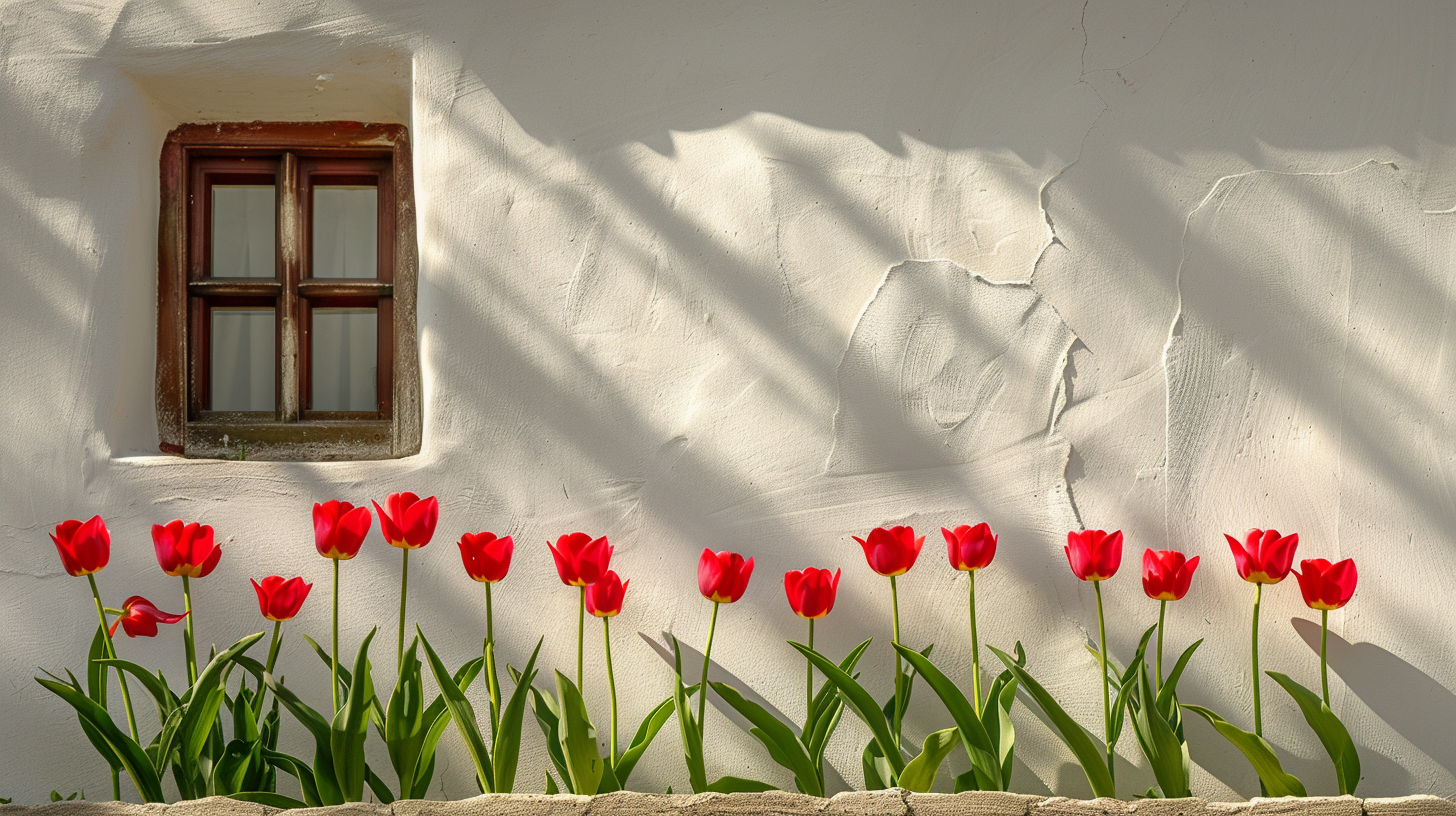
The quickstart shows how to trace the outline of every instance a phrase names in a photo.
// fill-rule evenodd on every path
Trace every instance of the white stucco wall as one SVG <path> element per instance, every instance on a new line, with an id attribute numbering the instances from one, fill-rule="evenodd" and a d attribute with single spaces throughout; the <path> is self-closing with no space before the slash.
<path id="1" fill-rule="evenodd" d="M 785 640 L 803 635 L 781 595 L 784 569 L 843 565 L 840 605 L 817 633 L 831 654 L 874 635 L 865 675 L 879 694 L 889 693 L 888 590 L 849 537 L 882 523 L 910 523 L 931 536 L 921 562 L 900 584 L 906 638 L 968 681 L 963 577 L 946 567 L 935 527 L 987 519 L 1002 534 L 1000 556 L 979 582 L 983 641 L 1026 644 L 1034 672 L 1090 727 L 1101 715 L 1095 665 L 1079 645 L 1096 624 L 1092 593 L 1067 571 L 1060 544 L 1079 524 L 1126 531 L 1125 569 L 1106 589 L 1113 646 L 1124 655 L 1157 613 L 1136 579 L 1142 547 L 1180 547 L 1205 558 L 1190 597 L 1169 610 L 1171 644 L 1207 638 L 1182 691 L 1248 727 L 1247 626 L 1252 589 L 1235 576 L 1222 534 L 1265 525 L 1302 534 L 1301 555 L 1357 558 L 1362 586 L 1349 610 L 1331 615 L 1332 694 L 1363 755 L 1363 796 L 1456 792 L 1453 532 L 1456 233 L 1456 9 L 1445 3 L 1012 2 L 1002 3 L 345 2 L 28 2 L 0 6 L 0 376 L 0 598 L 0 795 L 32 803 L 54 788 L 105 795 L 109 780 L 65 706 L 29 679 L 37 668 L 79 667 L 95 618 L 84 582 L 64 575 L 46 534 L 59 520 L 102 513 L 114 533 L 113 563 L 98 578 L 112 604 L 133 593 L 180 608 L 180 587 L 155 567 L 148 526 L 178 517 L 211 523 L 228 543 L 218 572 L 195 584 L 199 639 L 222 644 L 261 627 L 247 577 L 302 574 L 319 583 L 283 649 L 288 683 L 323 702 L 328 676 L 297 635 L 327 636 L 329 564 L 312 550 L 310 503 L 410 489 L 442 498 L 437 540 L 412 560 L 412 615 L 454 664 L 478 646 L 483 632 L 483 593 L 462 572 L 452 540 L 483 528 L 517 537 L 517 564 L 495 597 L 502 656 L 520 664 L 546 623 L 545 667 L 573 664 L 576 594 L 558 583 L 544 542 L 575 528 L 611 536 L 630 588 L 615 642 L 625 722 L 668 694 L 671 672 L 633 633 L 669 631 L 700 646 L 710 610 L 694 588 L 696 554 L 704 545 L 751 553 L 759 565 L 746 600 L 723 612 L 714 657 L 797 718 L 803 666 Z M 337 118 L 404 121 L 412 125 L 419 216 L 424 452 L 404 461 L 331 465 L 185 461 L 156 455 L 153 391 L 158 149 L 166 130 L 182 121 Z M 381 625 L 376 674 L 388 685 L 399 558 L 375 530 L 361 557 L 345 565 L 346 645 Z M 1264 666 L 1317 683 L 1317 627 L 1292 580 L 1266 596 Z M 1085 795 L 1086 782 L 1046 726 L 1020 708 L 1016 791 Z M 1265 683 L 1267 728 L 1290 768 L 1318 792 L 1335 791 L 1325 754 L 1278 688 Z M 1217 799 L 1257 794 L 1253 772 L 1209 727 L 1190 724 L 1195 794 Z M 710 713 L 710 770 L 790 783 L 755 742 Z M 674 728 L 666 729 L 633 780 L 645 790 L 687 787 Z M 124 656 L 182 675 L 180 631 L 122 645 Z M 452 798 L 474 794 L 467 757 L 450 734 L 434 792 Z M 830 753 L 839 774 L 856 785 L 865 730 L 847 721 Z M 1118 778 L 1126 795 L 1153 784 L 1127 734 Z M 907 724 L 917 738 L 949 720 L 923 688 Z M 587 696 L 602 722 L 608 710 L 594 627 Z M 542 741 L 529 723 L 522 787 L 541 785 Z"/>

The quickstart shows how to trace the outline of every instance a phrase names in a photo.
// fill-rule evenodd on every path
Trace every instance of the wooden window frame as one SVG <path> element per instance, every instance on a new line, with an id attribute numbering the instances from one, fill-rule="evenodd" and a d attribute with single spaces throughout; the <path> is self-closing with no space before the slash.
<path id="1" fill-rule="evenodd" d="M 183 124 L 168 134 L 161 155 L 156 403 L 161 452 L 196 458 L 238 458 L 245 449 L 247 459 L 301 461 L 389 459 L 418 454 L 421 445 L 420 384 L 416 310 L 418 264 L 410 144 L 404 125 L 348 122 L 292 123 L 248 123 Z M 308 410 L 312 308 L 363 306 L 378 308 L 378 412 L 316 412 Z M 208 338 L 211 308 L 218 305 L 275 307 L 275 412 L 225 412 L 205 410 L 210 383 Z M 273 278 L 210 278 L 210 186 L 219 177 L 245 180 L 271 176 L 276 186 L 277 275 Z M 379 189 L 378 278 L 310 278 L 312 195 L 315 177 L 346 183 L 375 183 Z"/>

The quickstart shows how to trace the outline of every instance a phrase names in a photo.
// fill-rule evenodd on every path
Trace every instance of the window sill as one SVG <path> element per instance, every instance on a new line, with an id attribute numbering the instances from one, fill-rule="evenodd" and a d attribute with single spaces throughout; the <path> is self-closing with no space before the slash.
<path id="1" fill-rule="evenodd" d="M 353 461 L 395 459 L 418 453 L 418 447 L 403 450 L 396 439 L 394 424 L 388 420 L 353 420 L 285 422 L 268 421 L 240 422 L 210 422 L 204 419 L 187 422 L 184 449 L 180 451 L 164 450 L 187 458 L 262 461 Z"/>

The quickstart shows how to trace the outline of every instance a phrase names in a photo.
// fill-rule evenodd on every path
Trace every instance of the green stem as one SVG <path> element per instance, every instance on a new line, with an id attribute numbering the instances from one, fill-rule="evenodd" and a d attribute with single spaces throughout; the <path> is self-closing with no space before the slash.
<path id="1" fill-rule="evenodd" d="M 397 648 L 397 669 L 402 678 L 404 644 L 406 620 L 406 607 L 407 597 L 409 548 L 402 548 L 403 556 L 398 635 Z"/>
<path id="2" fill-rule="evenodd" d="M 699 687 L 699 702 L 698 721 L 700 742 L 699 747 L 701 756 L 701 749 L 705 732 L 705 725 L 704 721 L 706 706 L 706 701 L 708 690 L 707 677 L 713 640 L 720 603 L 714 602 L 713 612 L 711 617 L 706 646 L 704 652 L 701 681 Z"/>
<path id="3" fill-rule="evenodd" d="M 339 680 L 339 559 L 333 559 L 333 594 L 332 649 L 331 684 L 332 694 L 333 710 L 336 715 L 340 707 Z"/>
<path id="4" fill-rule="evenodd" d="M 492 740 L 493 744 L 499 729 L 500 707 L 500 691 L 498 681 L 496 659 L 493 634 L 493 615 L 491 597 L 491 582 L 485 582 L 487 617 L 487 676 L 491 701 Z"/>
<path id="5" fill-rule="evenodd" d="M 108 659 L 117 659 L 117 654 L 106 617 L 105 608 L 99 596 L 99 589 L 92 573 L 87 575 L 92 590 L 106 644 L 107 655 Z M 139 741 L 139 733 L 137 727 L 125 674 L 118 668 L 117 674 L 131 736 L 134 741 Z M 102 677 L 103 687 L 106 683 L 106 670 L 103 666 Z M 119 800 L 119 778 L 118 776 L 116 793 Z"/>
<path id="6" fill-rule="evenodd" d="M 982 710 L 981 674 L 980 670 L 978 636 L 976 617 L 975 590 L 975 578 L 976 570 L 969 570 L 969 617 L 973 657 L 973 683 L 974 705 L 975 712 L 978 718 L 982 715 Z"/>
<path id="7" fill-rule="evenodd" d="M 1102 598 L 1100 590 L 1100 581 L 1094 581 L 1098 612 L 1099 641 L 1100 645 L 1099 656 L 1101 672 L 1104 709 L 1104 739 L 1106 748 L 1108 772 L 1111 778 L 1114 773 L 1114 753 L 1111 735 L 1111 703 L 1109 682 L 1107 672 L 1107 643 Z"/>
<path id="8" fill-rule="evenodd" d="M 265 674 L 272 674 L 280 648 L 281 640 L 281 621 L 275 621 L 267 659 L 264 669 Z M 255 718 L 261 726 L 261 720 L 267 689 L 266 685 L 260 685 L 257 700 L 254 708 L 255 712 Z"/>
<path id="9" fill-rule="evenodd" d="M 610 616 L 602 617 L 603 625 L 605 658 L 610 696 L 612 717 L 611 724 L 611 747 L 610 751 L 611 767 L 615 770 L 618 759 L 618 710 L 610 643 Z"/>
<path id="10" fill-rule="evenodd" d="M 1155 694 L 1160 691 L 1161 684 L 1163 677 L 1163 651 L 1166 604 L 1167 600 L 1160 600 L 1156 661 L 1156 671 L 1154 687 Z"/>
<path id="11" fill-rule="evenodd" d="M 900 751 L 901 741 L 902 717 L 902 696 L 901 685 L 902 659 L 897 649 L 895 655 L 895 668 L 893 733 L 896 750 Z M 895 576 L 890 576 L 890 582 L 892 593 L 893 631 L 893 644 L 900 644 L 900 626 L 898 610 L 898 596 Z"/>
<path id="12" fill-rule="evenodd" d="M 579 691 L 584 691 L 583 678 L 584 670 L 584 633 L 585 599 L 586 588 L 583 584 L 580 588 L 578 641 L 577 679 L 577 686 Z"/>
<path id="13" fill-rule="evenodd" d="M 806 688 L 806 723 L 807 725 L 809 712 L 812 710 L 812 704 L 814 695 L 813 676 L 813 663 L 806 658 L 807 669 Z M 808 619 L 808 646 L 811 651 L 814 649 L 814 619 Z"/>
<path id="14" fill-rule="evenodd" d="M 198 674 L 195 644 L 193 607 L 190 597 L 190 585 L 188 576 L 182 576 L 186 617 L 184 629 L 184 643 L 189 683 L 189 687 L 197 682 Z"/>
<path id="15" fill-rule="evenodd" d="M 1321 664 L 1321 675 L 1323 699 L 1325 706 L 1330 707 L 1330 696 L 1328 680 L 1326 651 L 1327 647 L 1328 621 L 1328 610 L 1322 610 L 1322 626 L 1320 656 Z"/>
<path id="16" fill-rule="evenodd" d="M 119 770 L 115 768 L 111 768 L 111 773 L 113 796 L 113 801 L 120 801 L 120 785 Z"/>
<path id="17" fill-rule="evenodd" d="M 1251 642 L 1252 685 L 1255 728 L 1255 734 L 1262 737 L 1262 717 L 1260 693 L 1259 656 L 1258 638 L 1259 634 L 1259 613 L 1262 596 L 1262 583 L 1256 583 L 1256 595 L 1253 608 Z"/>

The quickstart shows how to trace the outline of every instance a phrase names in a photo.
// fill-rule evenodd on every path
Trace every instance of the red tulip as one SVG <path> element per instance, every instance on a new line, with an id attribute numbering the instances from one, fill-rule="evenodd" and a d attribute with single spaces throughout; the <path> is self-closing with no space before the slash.
<path id="1" fill-rule="evenodd" d="M 594 539 L 586 533 L 576 532 L 560 537 L 554 546 L 548 543 L 560 578 L 565 585 L 582 587 L 597 583 L 608 570 L 613 547 L 605 536 Z"/>
<path id="2" fill-rule="evenodd" d="M 77 577 L 88 575 L 100 570 L 108 564 L 110 552 L 110 534 L 103 520 L 98 514 L 85 522 L 69 520 L 57 525 L 51 537 L 56 546 L 66 572 Z"/>
<path id="3" fill-rule="evenodd" d="M 840 569 L 831 574 L 828 570 L 810 567 L 800 571 L 789 571 L 785 573 L 784 582 L 788 601 L 795 614 L 806 619 L 813 620 L 825 617 L 833 608 L 836 599 L 837 587 L 840 577 Z"/>
<path id="4" fill-rule="evenodd" d="M 119 624 L 128 637 L 155 637 L 158 633 L 158 623 L 174 624 L 186 617 L 188 613 L 173 615 L 162 611 L 149 601 L 141 596 L 131 596 L 122 605 L 123 614 L 112 623 L 109 632 L 113 637 Z"/>
<path id="5" fill-rule="evenodd" d="M 272 621 L 283 621 L 291 619 L 297 615 L 312 586 L 299 577 L 286 580 L 280 576 L 270 576 L 263 579 L 262 583 L 250 579 L 258 599 L 260 610 L 264 617 Z"/>
<path id="6" fill-rule="evenodd" d="M 1250 529 L 1242 543 L 1230 535 L 1224 534 L 1231 547 L 1237 570 L 1241 578 L 1252 583 L 1277 584 L 1286 578 L 1291 568 L 1298 541 L 1298 534 L 1282 536 L 1275 530 Z"/>
<path id="7" fill-rule="evenodd" d="M 983 522 L 974 526 L 962 525 L 952 530 L 941 528 L 948 547 L 948 556 L 951 566 L 960 571 L 970 571 L 984 568 L 990 564 L 995 556 L 998 539 L 987 523 Z"/>
<path id="8" fill-rule="evenodd" d="M 623 603 L 625 592 L 630 581 L 622 581 L 616 572 L 608 570 L 598 581 L 586 587 L 585 600 L 587 610 L 594 616 L 604 618 L 613 617 L 620 613 Z"/>
<path id="9" fill-rule="evenodd" d="M 402 549 L 414 549 L 423 547 L 431 541 L 438 518 L 438 501 L 434 496 L 421 500 L 416 494 L 409 492 L 392 493 L 386 498 L 387 512 L 376 502 L 372 502 L 380 520 L 382 533 L 390 545 Z"/>
<path id="10" fill-rule="evenodd" d="M 862 546 L 869 566 L 880 575 L 890 577 L 897 576 L 908 571 L 914 564 L 924 543 L 924 536 L 916 538 L 913 528 L 908 526 L 896 526 L 888 529 L 880 527 L 871 531 L 866 539 L 853 537 Z"/>
<path id="11" fill-rule="evenodd" d="M 212 526 L 175 520 L 165 525 L 153 525 L 152 536 L 157 559 L 161 567 L 168 575 L 193 578 L 205 577 L 213 571 L 220 560 L 221 550 L 214 542 L 214 532 Z"/>
<path id="12" fill-rule="evenodd" d="M 1108 533 L 1102 530 L 1083 530 L 1068 532 L 1068 544 L 1064 549 L 1073 573 L 1082 581 L 1099 581 L 1113 577 L 1120 566 L 1123 537 L 1121 530 Z"/>
<path id="13" fill-rule="evenodd" d="M 322 556 L 336 560 L 349 560 L 357 555 L 372 524 L 372 517 L 368 508 L 354 507 L 351 503 L 342 501 L 331 501 L 320 504 L 315 503 L 313 513 L 317 550 Z"/>
<path id="14" fill-rule="evenodd" d="M 510 536 L 498 537 L 489 531 L 476 534 L 464 534 L 458 543 L 466 572 L 474 580 L 484 583 L 491 583 L 500 581 L 507 575 L 514 549 L 513 541 Z"/>
<path id="15" fill-rule="evenodd" d="M 1146 549 L 1143 558 L 1143 585 L 1146 593 L 1151 599 L 1163 601 L 1180 600 L 1188 593 L 1192 577 L 1199 563 L 1199 556 L 1186 560 L 1183 553 L 1171 550 L 1156 551 Z"/>
<path id="16" fill-rule="evenodd" d="M 698 571 L 698 581 L 701 594 L 706 598 L 716 603 L 732 603 L 740 599 L 746 590 L 755 561 L 751 558 L 745 560 L 741 554 L 724 551 L 715 553 L 710 549 L 705 548 L 700 556 Z"/>
<path id="17" fill-rule="evenodd" d="M 1356 588 L 1358 577 L 1354 559 L 1346 559 L 1333 564 L 1325 559 L 1310 559 L 1301 561 L 1302 572 L 1295 572 L 1304 600 L 1309 607 L 1327 611 L 1341 608 L 1349 602 Z"/>

